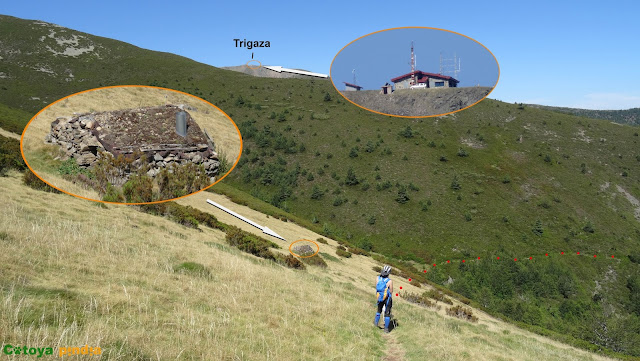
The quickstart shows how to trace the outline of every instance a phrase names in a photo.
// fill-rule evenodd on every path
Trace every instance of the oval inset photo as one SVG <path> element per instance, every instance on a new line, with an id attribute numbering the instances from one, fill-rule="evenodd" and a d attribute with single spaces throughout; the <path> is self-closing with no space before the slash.
<path id="1" fill-rule="evenodd" d="M 348 44 L 338 52 L 331 65 L 330 74 L 334 86 L 346 100 L 367 110 L 391 116 L 408 117 L 427 117 L 444 115 L 465 109 L 477 103 L 489 95 L 498 82 L 499 74 L 499 65 L 493 54 L 484 46 L 475 40 L 464 35 L 447 30 L 423 27 L 404 27 L 378 31 L 361 37 Z"/>
<path id="2" fill-rule="evenodd" d="M 27 125 L 22 135 L 21 150 L 26 163 L 36 176 L 60 191 L 85 199 L 102 202 L 132 204 L 158 203 L 186 196 L 205 189 L 222 179 L 234 168 L 240 158 L 242 147 L 241 134 L 232 119 L 213 104 L 189 94 L 165 88 L 145 86 L 115 86 L 89 90 L 71 95 L 54 102 L 36 114 Z"/>

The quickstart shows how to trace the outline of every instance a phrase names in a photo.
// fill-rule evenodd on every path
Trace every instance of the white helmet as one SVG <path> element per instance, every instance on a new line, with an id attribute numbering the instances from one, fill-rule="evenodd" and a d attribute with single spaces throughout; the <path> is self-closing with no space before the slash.
<path id="1" fill-rule="evenodd" d="M 391 267 L 389 265 L 385 265 L 382 269 L 380 275 L 383 276 L 388 276 L 391 272 Z"/>

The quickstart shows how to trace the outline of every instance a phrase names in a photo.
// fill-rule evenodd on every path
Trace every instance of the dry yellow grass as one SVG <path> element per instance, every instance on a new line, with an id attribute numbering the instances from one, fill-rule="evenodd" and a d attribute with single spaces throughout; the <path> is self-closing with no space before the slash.
<path id="1" fill-rule="evenodd" d="M 221 231 L 205 228 L 201 231 L 183 227 L 165 219 L 138 212 L 133 207 L 110 205 L 104 207 L 66 195 L 36 191 L 22 185 L 16 172 L 0 180 L 0 246 L 7 257 L 0 267 L 0 338 L 1 342 L 33 347 L 100 346 L 110 359 L 301 360 L 381 360 L 467 359 L 490 360 L 600 360 L 604 359 L 527 332 L 480 313 L 478 325 L 446 317 L 442 312 L 415 306 L 395 297 L 394 312 L 401 326 L 385 338 L 371 324 L 374 312 L 372 259 L 360 256 L 328 262 L 328 271 L 309 266 L 307 271 L 294 271 L 240 252 L 226 245 Z M 222 221 L 255 233 L 260 232 L 204 203 L 208 197 L 276 231 L 291 241 L 303 238 L 315 240 L 320 236 L 294 224 L 270 218 L 246 207 L 233 204 L 221 195 L 199 193 L 178 201 L 210 212 Z M 195 262 L 205 267 L 206 273 L 195 274 L 175 272 L 174 268 L 184 262 Z M 335 255 L 335 242 L 329 239 L 329 244 L 320 244 L 321 252 Z M 396 286 L 412 292 L 421 292 L 403 280 L 395 278 Z M 289 243 L 276 240 L 286 253 Z"/>
<path id="2" fill-rule="evenodd" d="M 97 112 L 167 104 L 184 104 L 196 109 L 188 111 L 201 128 L 206 129 L 216 144 L 216 149 L 220 155 L 226 158 L 231 166 L 238 160 L 241 153 L 241 138 L 234 124 L 221 112 L 207 103 L 193 96 L 169 90 L 146 87 L 113 87 L 90 91 L 71 96 L 48 107 L 40 113 L 33 119 L 25 130 L 22 137 L 22 147 L 27 163 L 38 175 L 53 186 L 71 193 L 93 199 L 100 199 L 95 193 L 80 186 L 75 186 L 60 176 L 49 166 L 52 159 L 61 154 L 58 146 L 44 143 L 45 136 L 50 132 L 50 123 L 59 117 L 70 116 L 76 113 Z"/>
<path id="3" fill-rule="evenodd" d="M 88 345 L 102 347 L 111 359 L 122 360 L 145 357 L 157 359 L 260 360 L 372 360 L 381 354 L 380 338 L 372 328 L 363 328 L 359 321 L 369 318 L 367 296 L 345 284 L 332 282 L 327 277 L 286 269 L 271 262 L 259 260 L 223 245 L 223 232 L 207 229 L 201 232 L 183 227 L 164 219 L 141 213 L 129 207 L 109 205 L 106 209 L 64 194 L 53 194 L 32 190 L 21 185 L 16 173 L 0 180 L 2 208 L 0 212 L 0 247 L 11 256 L 10 262 L 3 262 L 0 283 L 2 290 L 0 305 L 0 339 L 5 343 L 35 347 Z M 174 272 L 174 267 L 183 262 L 201 263 L 211 273 L 208 277 Z M 44 298 L 38 295 L 44 293 L 63 296 Z"/>
<path id="4" fill-rule="evenodd" d="M 20 135 L 7 131 L 1 128 L 0 129 L 0 135 L 2 135 L 2 136 L 15 139 L 19 141 L 20 139 Z"/>
<path id="5" fill-rule="evenodd" d="M 430 359 L 447 360 L 463 360 L 467 359 L 486 360 L 608 360 L 610 359 L 597 355 L 563 344 L 503 322 L 475 308 L 473 312 L 479 319 L 477 324 L 471 324 L 446 316 L 445 305 L 438 309 L 427 309 L 406 302 L 397 296 L 394 300 L 394 313 L 403 325 L 394 332 L 398 346 L 406 351 L 406 358 L 410 360 L 425 360 L 424 355 L 428 355 Z M 269 227 L 290 242 L 272 239 L 287 251 L 290 243 L 299 239 L 308 239 L 315 240 L 321 237 L 328 240 L 328 244 L 319 244 L 321 253 L 327 253 L 335 256 L 337 242 L 290 222 L 285 222 L 241 205 L 235 204 L 223 195 L 206 192 L 202 192 L 179 200 L 178 203 L 191 206 L 213 214 L 222 222 L 233 225 L 252 233 L 260 235 L 260 230 L 207 204 L 206 199 L 210 199 L 245 216 L 261 225 Z M 368 257 L 354 255 L 348 259 L 343 259 L 339 262 L 328 262 L 330 268 L 326 271 L 311 268 L 310 273 L 326 273 L 337 282 L 349 283 L 373 299 L 375 278 L 377 274 L 371 269 L 379 263 Z M 394 292 L 422 293 L 431 287 L 416 288 L 405 279 L 394 277 Z M 462 328 L 463 332 L 448 332 L 449 327 Z M 493 345 L 483 345 L 481 339 L 493 340 Z M 374 313 L 373 302 L 370 306 L 369 319 Z M 461 305 L 460 301 L 454 300 L 454 305 Z"/>

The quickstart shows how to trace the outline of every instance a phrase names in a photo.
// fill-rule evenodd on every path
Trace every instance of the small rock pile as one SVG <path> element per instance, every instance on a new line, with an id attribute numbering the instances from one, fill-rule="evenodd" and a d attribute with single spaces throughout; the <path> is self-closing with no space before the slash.
<path id="1" fill-rule="evenodd" d="M 313 255 L 315 252 L 311 246 L 307 244 L 303 245 L 301 245 L 294 247 L 293 248 L 293 252 L 299 256 L 303 257 Z"/>
<path id="2" fill-rule="evenodd" d="M 79 166 L 88 167 L 95 165 L 101 152 L 109 153 L 114 156 L 143 153 L 150 168 L 147 174 L 154 178 L 163 168 L 170 168 L 174 165 L 184 165 L 190 162 L 203 166 L 208 176 L 214 181 L 219 171 L 220 162 L 214 148 L 213 140 L 204 132 L 199 127 L 187 112 L 187 137 L 181 137 L 175 133 L 175 117 L 177 112 L 183 111 L 181 106 L 165 105 L 165 106 L 131 109 L 109 112 L 93 113 L 57 118 L 51 125 L 51 131 L 45 138 L 45 142 L 59 145 L 64 153 L 63 159 L 74 158 Z M 134 164 L 141 164 L 144 162 L 134 162 Z"/>

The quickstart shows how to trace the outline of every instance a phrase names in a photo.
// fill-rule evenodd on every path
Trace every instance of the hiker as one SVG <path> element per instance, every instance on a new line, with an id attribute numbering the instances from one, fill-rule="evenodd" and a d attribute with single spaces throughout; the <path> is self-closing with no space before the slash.
<path id="1" fill-rule="evenodd" d="M 376 286 L 377 306 L 377 312 L 374 321 L 374 326 L 378 327 L 379 320 L 384 308 L 385 333 L 389 333 L 389 327 L 391 316 L 393 282 L 389 277 L 392 268 L 386 264 L 382 269 L 380 274 L 377 278 Z"/>

